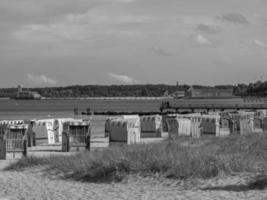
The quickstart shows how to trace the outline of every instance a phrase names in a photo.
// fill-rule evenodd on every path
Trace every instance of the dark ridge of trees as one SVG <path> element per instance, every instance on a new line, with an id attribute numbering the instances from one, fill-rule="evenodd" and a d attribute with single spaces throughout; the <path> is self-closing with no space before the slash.
<path id="1" fill-rule="evenodd" d="M 158 97 L 174 93 L 175 91 L 180 90 L 186 91 L 191 87 L 188 85 L 183 85 L 175 86 L 177 85 L 154 84 L 148 84 L 144 85 L 112 85 L 108 86 L 100 85 L 85 85 L 87 86 L 76 85 L 64 87 L 56 87 L 34 88 L 27 88 L 23 90 L 35 91 L 39 93 L 44 97 L 100 97 L 124 97 L 128 96 L 153 97 Z M 220 89 L 232 88 L 235 96 L 252 96 L 267 97 L 267 82 L 258 81 L 254 83 L 245 84 L 231 85 L 218 85 L 213 87 Z M 15 95 L 17 90 L 16 88 L 4 88 L 0 90 L 0 97 L 10 97 Z M 206 86 L 196 85 L 193 87 L 200 88 L 209 88 L 212 86 Z"/>
<path id="2" fill-rule="evenodd" d="M 91 85 L 83 86 L 77 85 L 64 87 L 60 87 L 32 88 L 25 88 L 25 90 L 35 91 L 39 93 L 44 97 L 116 97 L 137 96 L 143 97 L 152 96 L 152 97 L 163 96 L 168 90 L 168 94 L 174 93 L 177 89 L 186 91 L 190 87 L 186 85 L 175 86 L 160 84 L 156 85 L 148 84 L 146 85 L 113 85 L 109 86 L 95 85 Z M 0 89 L 0 97 L 10 97 L 15 95 L 18 89 L 14 88 L 10 88 L 8 89 Z"/>
<path id="3" fill-rule="evenodd" d="M 14 96 L 17 90 L 17 88 L 2 88 L 4 89 L 0 89 L 0 97 L 3 97 L 1 98 L 5 97 L 9 97 Z"/>

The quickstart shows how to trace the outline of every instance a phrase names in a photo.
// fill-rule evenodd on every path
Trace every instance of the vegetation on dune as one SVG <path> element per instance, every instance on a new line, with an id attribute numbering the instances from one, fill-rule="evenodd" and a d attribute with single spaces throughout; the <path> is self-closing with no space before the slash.
<path id="1" fill-rule="evenodd" d="M 197 139 L 189 138 L 179 138 L 174 141 L 166 141 L 162 143 L 145 145 L 138 145 L 119 147 L 107 149 L 103 151 L 95 151 L 84 153 L 79 153 L 69 156 L 32 157 L 24 158 L 15 163 L 10 165 L 6 170 L 16 170 L 39 165 L 48 167 L 48 171 L 55 170 L 63 173 L 65 178 L 70 178 L 85 181 L 105 181 L 110 180 L 114 181 L 123 179 L 128 174 L 139 174 L 144 176 L 158 174 L 164 177 L 171 178 L 184 179 L 194 177 L 208 178 L 217 176 L 221 174 L 227 174 L 247 172 L 265 172 L 267 169 L 267 135 L 261 134 L 255 134 L 244 136 L 233 136 L 226 138 L 212 138 L 210 137 Z"/>

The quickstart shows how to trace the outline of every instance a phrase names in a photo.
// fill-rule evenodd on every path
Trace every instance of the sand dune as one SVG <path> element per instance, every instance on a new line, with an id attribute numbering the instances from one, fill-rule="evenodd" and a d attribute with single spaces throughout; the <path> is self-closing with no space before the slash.
<path id="1" fill-rule="evenodd" d="M 143 200 L 158 199 L 175 200 L 173 199 L 186 200 L 196 200 L 203 199 L 207 200 L 222 199 L 232 200 L 241 199 L 252 199 L 254 200 L 267 199 L 267 190 L 261 190 L 239 191 L 240 192 L 231 191 L 223 186 L 232 185 L 237 185 L 245 184 L 250 178 L 250 176 L 237 176 L 221 178 L 217 178 L 206 180 L 195 180 L 181 181 L 158 178 L 142 178 L 138 176 L 131 176 L 126 180 L 120 183 L 84 183 L 71 180 L 63 180 L 57 175 L 50 174 L 49 176 L 40 168 L 33 168 L 22 171 L 4 171 L 3 168 L 8 165 L 11 161 L 0 161 L 0 200 L 10 200 L 25 199 L 29 200 L 38 199 L 42 200 L 49 199 L 57 200 L 68 199 L 92 199 L 96 200 L 105 199 L 125 199 L 134 200 L 138 199 Z M 210 188 L 204 191 L 203 188 Z"/>

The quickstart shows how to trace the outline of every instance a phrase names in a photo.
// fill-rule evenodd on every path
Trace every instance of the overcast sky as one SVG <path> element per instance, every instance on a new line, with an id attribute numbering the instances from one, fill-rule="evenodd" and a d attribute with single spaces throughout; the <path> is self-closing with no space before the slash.
<path id="1" fill-rule="evenodd" d="M 0 87 L 11 87 L 22 84 L 28 87 L 58 86 L 76 84 L 114 84 L 159 83 L 174 84 L 178 81 L 186 84 L 234 84 L 240 82 L 249 83 L 259 79 L 267 80 L 267 0 L 55 0 L 0 0 Z"/>

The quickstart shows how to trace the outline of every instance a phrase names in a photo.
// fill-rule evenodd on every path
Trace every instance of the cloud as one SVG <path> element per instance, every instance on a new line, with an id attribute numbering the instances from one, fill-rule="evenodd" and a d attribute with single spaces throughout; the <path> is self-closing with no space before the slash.
<path id="1" fill-rule="evenodd" d="M 207 34 L 216 34 L 221 32 L 222 31 L 220 27 L 216 25 L 199 24 L 198 24 L 196 28 L 197 31 Z"/>
<path id="2" fill-rule="evenodd" d="M 44 75 L 35 75 L 28 73 L 27 72 L 27 77 L 29 81 L 33 82 L 34 84 L 41 85 L 56 85 L 57 83 L 57 81 L 50 78 Z"/>
<path id="3" fill-rule="evenodd" d="M 159 46 L 154 46 L 153 49 L 154 52 L 161 56 L 171 56 L 172 54 L 166 51 Z"/>
<path id="4" fill-rule="evenodd" d="M 131 3 L 135 1 L 133 0 L 106 0 L 104 1 L 113 3 L 115 2 L 120 3 Z"/>
<path id="5" fill-rule="evenodd" d="M 260 40 L 255 39 L 254 41 L 253 41 L 255 45 L 260 47 L 265 48 L 266 46 L 265 42 L 264 42 Z"/>
<path id="6" fill-rule="evenodd" d="M 33 24 L 24 26 L 21 30 L 17 31 L 14 35 L 15 38 L 23 41 L 38 42 L 60 41 L 61 40 L 75 40 L 75 41 L 84 39 L 90 36 L 91 32 L 88 30 L 83 28 L 83 26 L 75 25 L 70 25 L 62 23 L 58 23 L 58 24 L 45 25 Z"/>
<path id="7" fill-rule="evenodd" d="M 126 84 L 135 84 L 139 82 L 133 78 L 126 75 L 121 75 L 113 73 L 109 73 L 108 76 L 113 79 L 123 83 Z"/>
<path id="8" fill-rule="evenodd" d="M 83 0 L 58 0 L 60 1 L 48 0 L 45 1 L 41 0 L 34 0 L 20 1 L 0 0 L 0 11 L 1 11 L 0 15 L 3 17 L 7 17 L 13 19 L 29 21 L 34 21 L 35 19 L 30 18 L 36 18 L 43 21 L 46 17 L 50 19 L 55 17 L 64 15 L 70 13 L 80 13 L 92 8 L 99 6 L 127 4 L 134 2 L 136 0 L 89 0 L 91 1 Z M 61 3 L 64 2 L 64 5 Z"/>
<path id="9" fill-rule="evenodd" d="M 217 16 L 217 18 L 227 22 L 230 22 L 234 24 L 239 24 L 244 25 L 249 24 L 249 22 L 246 17 L 239 13 L 227 13 L 225 14 L 224 14 Z"/>
<path id="10" fill-rule="evenodd" d="M 80 14 L 70 14 L 66 16 L 65 20 L 66 23 L 70 23 L 97 24 L 120 24 L 143 23 L 147 23 L 151 22 L 155 20 L 153 17 L 146 15 L 139 15 L 127 13 L 123 11 L 114 9 L 116 10 L 113 11 L 107 8 L 100 7 L 98 8 L 91 9 L 84 13 Z"/>
<path id="11" fill-rule="evenodd" d="M 212 45 L 212 42 L 208 39 L 202 35 L 200 34 L 198 34 L 195 39 L 195 41 L 198 45 L 202 46 L 205 45 L 203 46 L 207 45 L 208 46 Z"/>
<path id="12" fill-rule="evenodd" d="M 112 37 L 116 36 L 121 37 L 139 37 L 140 35 L 139 29 L 136 29 L 136 26 L 140 26 L 151 23 L 158 20 L 155 17 L 147 15 L 130 14 L 123 11 L 111 10 L 102 7 L 98 8 L 91 9 L 84 13 L 80 14 L 70 14 L 66 15 L 59 20 L 55 22 L 48 24 L 28 24 L 23 26 L 13 34 L 14 38 L 22 41 L 31 42 L 51 42 L 63 40 L 82 41 L 86 39 L 90 39 Z"/>

